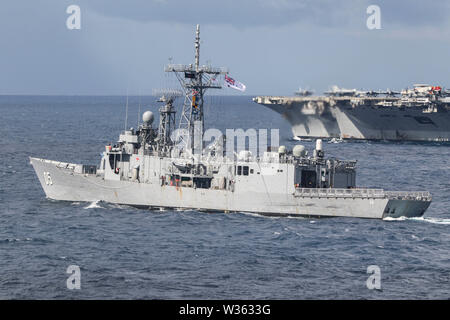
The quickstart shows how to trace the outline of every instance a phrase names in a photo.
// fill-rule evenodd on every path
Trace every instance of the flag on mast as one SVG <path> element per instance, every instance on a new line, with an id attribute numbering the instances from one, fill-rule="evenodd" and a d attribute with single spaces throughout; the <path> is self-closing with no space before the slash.
<path id="1" fill-rule="evenodd" d="M 246 86 L 240 82 L 236 80 L 232 79 L 234 78 L 228 77 L 225 73 L 225 86 L 238 90 L 243 92 L 246 90 Z"/>

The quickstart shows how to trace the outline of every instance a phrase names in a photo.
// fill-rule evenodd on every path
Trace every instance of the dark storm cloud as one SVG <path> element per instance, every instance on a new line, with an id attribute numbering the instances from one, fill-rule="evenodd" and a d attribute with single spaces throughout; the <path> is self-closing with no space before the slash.
<path id="1" fill-rule="evenodd" d="M 422 26 L 435 26 L 448 22 L 450 3 L 445 0 L 426 1 L 418 0 L 380 0 L 376 1 L 362 0 L 351 1 L 347 0 L 253 0 L 227 1 L 197 0 L 184 1 L 166 0 L 117 0 L 113 1 L 105 0 L 82 1 L 84 5 L 103 15 L 138 21 L 156 21 L 189 24 L 203 23 L 214 24 L 229 24 L 239 28 L 244 28 L 258 26 L 279 26 L 300 23 L 331 27 L 344 27 L 354 22 L 359 24 L 367 6 L 374 4 L 379 5 L 381 9 L 383 20 L 391 25 Z"/>
<path id="2" fill-rule="evenodd" d="M 359 8 L 364 1 L 354 4 L 344 0 L 333 1 L 325 0 L 252 0 L 230 1 L 194 0 L 186 1 L 154 0 L 140 0 L 116 1 L 99 0 L 86 2 L 86 5 L 103 15 L 138 21 L 156 21 L 189 24 L 203 23 L 214 24 L 230 24 L 239 28 L 257 26 L 277 26 L 300 22 L 307 22 L 320 25 L 329 25 L 346 24 L 349 20 L 341 13 L 354 11 L 355 5 Z"/>

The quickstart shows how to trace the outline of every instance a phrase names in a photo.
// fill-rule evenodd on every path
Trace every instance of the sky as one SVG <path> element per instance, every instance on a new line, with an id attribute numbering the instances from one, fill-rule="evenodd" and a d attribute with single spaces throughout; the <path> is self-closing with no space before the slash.
<path id="1" fill-rule="evenodd" d="M 368 89 L 403 89 L 415 83 L 427 83 L 450 87 L 450 1 L 444 0 L 421 1 L 415 0 L 241 0 L 237 1 L 193 0 L 186 1 L 156 0 L 3 0 L 0 4 L 0 94 L 65 95 L 105 95 L 150 94 L 156 89 L 176 87 L 177 83 L 173 75 L 164 73 L 164 66 L 170 62 L 184 64 L 194 63 L 195 25 L 201 24 L 201 63 L 227 67 L 232 77 L 246 85 L 248 95 L 292 95 L 300 86 L 320 93 L 335 85 L 347 88 Z M 79 5 L 81 13 L 81 30 L 69 30 L 65 23 L 70 15 L 65 10 L 71 5 Z M 370 15 L 366 11 L 369 5 L 380 6 L 381 29 L 367 29 L 367 20 Z M 228 88 L 211 93 L 219 94 L 243 94 Z"/>

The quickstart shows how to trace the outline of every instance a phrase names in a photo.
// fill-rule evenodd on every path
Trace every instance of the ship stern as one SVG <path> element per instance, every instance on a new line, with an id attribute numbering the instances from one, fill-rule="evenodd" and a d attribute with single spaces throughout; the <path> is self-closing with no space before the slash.
<path id="1" fill-rule="evenodd" d="M 385 192 L 389 199 L 388 203 L 387 203 L 383 214 L 383 218 L 415 217 L 422 217 L 430 205 L 432 200 L 430 192 Z"/>

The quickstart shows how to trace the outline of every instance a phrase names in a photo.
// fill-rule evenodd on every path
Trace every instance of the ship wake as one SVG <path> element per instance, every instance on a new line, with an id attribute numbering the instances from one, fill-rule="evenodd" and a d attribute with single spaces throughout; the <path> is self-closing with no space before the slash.
<path id="1" fill-rule="evenodd" d="M 450 219 L 431 217 L 406 217 L 402 216 L 402 217 L 395 218 L 389 217 L 382 219 L 385 221 L 407 221 L 405 220 L 412 221 L 410 220 L 415 221 L 444 225 L 450 225 Z"/>

